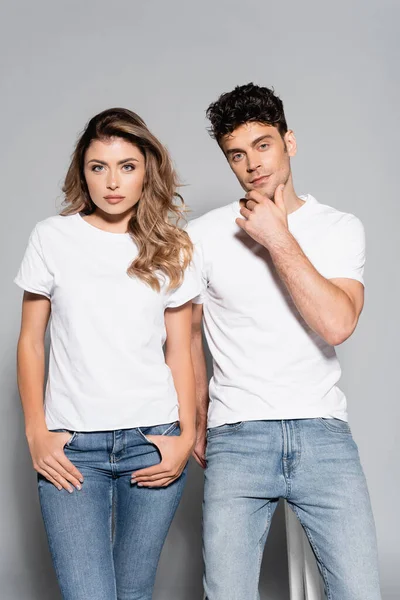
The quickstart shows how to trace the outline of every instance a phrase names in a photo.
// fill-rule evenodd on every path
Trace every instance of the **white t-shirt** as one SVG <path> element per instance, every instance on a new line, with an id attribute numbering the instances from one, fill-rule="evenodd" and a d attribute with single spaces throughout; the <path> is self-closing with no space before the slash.
<path id="1" fill-rule="evenodd" d="M 245 233 L 234 221 L 240 214 L 239 200 L 231 204 L 212 211 L 189 223 L 188 231 L 202 256 L 203 292 L 194 302 L 203 304 L 205 334 L 213 359 L 213 376 L 210 383 L 209 427 L 246 420 L 298 419 L 303 418 L 330 417 L 347 420 L 346 397 L 337 384 L 342 373 L 334 349 L 310 329 L 297 310 L 285 286 L 277 275 L 268 251 Z M 317 270 L 326 278 L 349 278 L 363 282 L 365 247 L 364 230 L 360 221 L 354 216 L 321 204 L 310 195 L 301 197 L 306 203 L 288 216 L 289 229 Z"/>
<path id="2" fill-rule="evenodd" d="M 178 289 L 168 292 L 165 280 L 159 293 L 138 279 L 127 276 L 127 269 L 137 254 L 137 248 L 129 235 L 106 232 L 91 225 L 78 214 L 71 216 L 53 216 L 39 223 L 33 231 L 15 282 L 25 290 L 45 296 L 51 300 L 50 335 L 51 339 L 49 369 L 45 398 L 45 416 L 48 429 L 64 428 L 74 431 L 93 431 L 110 430 L 168 423 L 178 419 L 178 402 L 171 372 L 164 360 L 163 345 L 166 338 L 164 309 L 185 304 L 200 292 L 198 260 L 194 259 L 186 271 L 184 281 Z"/>

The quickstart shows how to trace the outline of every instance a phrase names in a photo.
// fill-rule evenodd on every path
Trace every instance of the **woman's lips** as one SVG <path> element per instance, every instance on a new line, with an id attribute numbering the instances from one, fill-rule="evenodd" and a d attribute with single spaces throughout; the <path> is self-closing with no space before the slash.
<path id="1" fill-rule="evenodd" d="M 108 203 L 112 204 L 116 204 L 123 200 L 126 197 L 122 196 L 114 196 L 108 195 L 110 196 L 105 196 L 104 198 Z"/>

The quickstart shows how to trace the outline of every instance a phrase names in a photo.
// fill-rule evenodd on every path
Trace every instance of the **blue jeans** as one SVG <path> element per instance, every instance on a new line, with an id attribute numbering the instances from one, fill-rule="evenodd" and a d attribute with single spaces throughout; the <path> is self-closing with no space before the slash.
<path id="1" fill-rule="evenodd" d="M 203 513 L 205 572 L 204 589 L 208 600 L 255 600 L 259 598 L 258 585 L 262 556 L 272 517 L 279 498 L 285 498 L 303 526 L 315 554 L 324 583 L 328 600 L 380 600 L 376 536 L 369 496 L 356 445 L 346 422 L 335 419 L 316 419 L 242 422 L 209 429 L 206 453 L 205 490 Z"/>
<path id="2" fill-rule="evenodd" d="M 130 484 L 132 471 L 160 463 L 159 451 L 146 439 L 146 435 L 180 435 L 179 423 L 158 426 L 101 432 L 74 433 L 64 449 L 66 455 L 82 474 L 84 479 L 81 491 L 75 490 L 70 494 L 64 489 L 60 491 L 43 477 L 39 476 L 39 497 L 51 554 L 62 594 L 63 600 L 151 600 L 158 561 L 169 528 L 183 492 L 186 469 L 179 479 L 166 488 L 145 488 Z"/>

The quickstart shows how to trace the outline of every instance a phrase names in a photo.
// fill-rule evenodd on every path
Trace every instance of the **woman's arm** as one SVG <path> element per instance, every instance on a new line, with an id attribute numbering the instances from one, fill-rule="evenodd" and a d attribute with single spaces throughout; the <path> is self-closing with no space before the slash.
<path id="1" fill-rule="evenodd" d="M 162 458 L 159 464 L 132 474 L 132 482 L 141 486 L 152 487 L 164 487 L 169 485 L 181 475 L 194 446 L 196 434 L 196 418 L 195 381 L 191 355 L 191 331 L 192 303 L 188 302 L 177 308 L 170 308 L 165 311 L 165 321 L 167 336 L 165 360 L 171 370 L 179 402 L 179 416 L 181 432 L 180 436 L 146 436 L 159 448 Z"/>
<path id="2" fill-rule="evenodd" d="M 26 435 L 33 463 L 34 469 L 45 477 L 59 489 L 65 488 L 69 491 L 73 491 L 71 483 L 80 490 L 79 481 L 83 481 L 82 475 L 67 458 L 64 453 L 63 448 L 70 436 L 68 432 L 61 433 L 49 432 L 45 422 L 43 399 L 45 364 L 45 356 L 44 337 L 50 314 L 50 302 L 46 297 L 25 291 L 23 300 L 21 330 L 18 343 L 17 360 L 18 385 L 24 413 Z"/>

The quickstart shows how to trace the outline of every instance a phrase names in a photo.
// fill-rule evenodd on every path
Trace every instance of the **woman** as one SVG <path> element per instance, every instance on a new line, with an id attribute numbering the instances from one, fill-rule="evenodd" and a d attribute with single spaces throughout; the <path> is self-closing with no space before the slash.
<path id="1" fill-rule="evenodd" d="M 26 433 L 34 467 L 38 474 L 39 497 L 50 549 L 64 600 L 151 600 L 158 559 L 184 487 L 185 467 L 195 441 L 195 386 L 190 354 L 191 299 L 199 293 L 200 285 L 188 235 L 176 225 L 182 210 L 175 203 L 177 182 L 168 153 L 135 113 L 124 109 L 109 109 L 92 118 L 78 142 L 64 183 L 66 209 L 60 214 L 39 223 L 32 232 L 26 253 L 15 281 L 24 291 L 21 332 L 18 345 L 18 382 L 26 421 Z M 43 391 L 45 362 L 44 335 L 51 312 L 50 365 L 43 406 Z"/>

